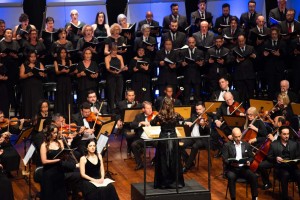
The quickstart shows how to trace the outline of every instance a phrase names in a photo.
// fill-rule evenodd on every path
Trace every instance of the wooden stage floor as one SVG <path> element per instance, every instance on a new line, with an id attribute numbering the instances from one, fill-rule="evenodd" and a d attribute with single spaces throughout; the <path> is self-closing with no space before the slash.
<path id="1" fill-rule="evenodd" d="M 120 199 L 123 200 L 127 200 L 131 199 L 131 183 L 139 183 L 143 182 L 143 170 L 134 171 L 135 163 L 134 159 L 123 160 L 127 157 L 126 145 L 125 138 L 123 142 L 122 152 L 120 152 L 120 137 L 115 139 L 112 135 L 108 143 L 110 144 L 109 151 L 109 170 L 117 175 L 112 176 L 116 181 L 114 184 Z M 212 158 L 211 183 L 211 196 L 212 200 L 225 199 L 227 180 L 222 178 L 222 162 L 221 158 Z M 200 159 L 200 163 L 198 167 L 197 166 L 191 169 L 188 173 L 184 174 L 185 181 L 186 180 L 194 179 L 206 188 L 208 184 L 207 179 L 207 151 L 201 151 Z M 28 199 L 28 185 L 21 175 L 21 171 L 17 174 L 13 171 L 14 178 L 11 179 L 13 186 L 15 200 L 19 200 Z M 266 191 L 259 189 L 259 199 L 278 199 L 279 193 L 278 182 L 277 182 L 274 195 L 272 195 L 272 189 Z M 245 185 L 237 183 L 236 195 L 237 199 L 246 199 L 246 194 Z M 154 176 L 154 167 L 152 167 L 149 158 L 147 161 L 147 182 L 153 182 Z M 32 188 L 32 194 L 35 194 L 40 189 L 38 184 L 36 184 L 31 178 Z M 23 158 L 23 145 L 14 146 Z M 300 199 L 297 193 L 297 186 L 295 186 L 295 197 L 290 199 Z M 250 186 L 248 186 L 248 199 L 251 199 L 251 193 Z M 292 184 L 289 185 L 289 195 L 292 196 Z M 154 149 L 151 149 L 151 158 L 154 154 Z M 20 171 L 24 169 L 22 162 L 21 164 Z M 262 184 L 260 178 L 259 179 L 259 188 Z M 212 156 L 215 152 L 211 152 Z M 228 200 L 230 196 L 228 192 Z"/>

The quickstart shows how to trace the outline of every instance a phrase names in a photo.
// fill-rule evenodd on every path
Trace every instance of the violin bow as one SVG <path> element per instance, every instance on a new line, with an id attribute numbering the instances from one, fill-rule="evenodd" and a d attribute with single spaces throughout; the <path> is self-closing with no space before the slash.
<path id="1" fill-rule="evenodd" d="M 229 114 L 232 115 L 234 113 L 236 112 L 234 111 L 236 111 L 240 108 L 243 103 L 242 101 L 233 111 L 233 112 Z"/>
<path id="2" fill-rule="evenodd" d="M 206 113 L 206 111 L 210 109 L 214 104 L 213 102 L 199 117 L 194 120 L 191 126 L 195 124 L 197 121 L 197 120 L 202 118 L 202 115 Z"/>
<path id="3" fill-rule="evenodd" d="M 70 104 L 68 104 L 68 116 L 69 120 L 68 118 L 69 124 L 69 134 L 71 131 L 71 113 Z"/>
<path id="4" fill-rule="evenodd" d="M 98 112 L 96 116 L 96 119 L 93 126 L 93 129 L 95 129 L 95 126 L 98 119 L 99 114 L 103 105 L 104 101 L 102 101 L 99 108 Z"/>
<path id="5" fill-rule="evenodd" d="M 9 106 L 8 120 L 7 132 L 10 132 L 10 117 L 11 107 L 11 103 Z"/>

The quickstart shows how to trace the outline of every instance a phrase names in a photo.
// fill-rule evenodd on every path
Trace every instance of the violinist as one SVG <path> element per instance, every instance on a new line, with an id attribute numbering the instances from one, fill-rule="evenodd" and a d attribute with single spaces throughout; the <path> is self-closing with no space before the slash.
<path id="1" fill-rule="evenodd" d="M 175 98 L 174 97 L 173 86 L 171 85 L 167 85 L 164 90 L 164 96 L 162 95 L 157 98 L 155 102 L 155 106 L 156 110 L 160 110 L 161 107 L 164 99 L 167 98 L 169 98 L 173 100 L 174 106 L 178 106 L 182 105 L 181 101 L 179 99 Z M 176 95 L 177 97 L 177 94 Z"/>
<path id="2" fill-rule="evenodd" d="M 130 108 L 141 108 L 141 104 L 136 101 L 135 100 L 135 91 L 133 90 L 127 90 L 125 96 L 125 100 L 118 102 L 117 106 L 117 110 L 119 114 L 118 118 L 120 118 L 120 116 L 125 109 Z M 122 129 L 122 130 L 125 134 L 127 143 L 127 155 L 130 156 L 131 154 L 131 145 L 135 138 L 135 134 L 132 134 L 134 133 L 130 131 L 130 127 L 126 123 L 123 128 L 123 123 L 121 119 L 119 119 L 117 123 L 117 126 L 119 130 Z"/>
<path id="3" fill-rule="evenodd" d="M 144 101 L 142 110 L 143 112 L 137 115 L 136 116 L 133 122 L 130 123 L 130 127 L 135 130 L 134 131 L 135 133 L 134 138 L 135 136 L 133 143 L 132 141 L 131 147 L 136 163 L 135 171 L 144 168 L 143 163 L 141 157 L 141 152 L 143 152 L 144 144 L 143 140 L 145 139 L 149 139 L 149 138 L 145 133 L 143 130 L 143 127 L 148 126 L 150 126 L 150 121 L 157 115 L 157 111 L 152 112 L 152 103 L 148 102 L 149 101 Z M 154 142 L 152 143 L 147 143 L 147 145 L 153 145 L 155 146 Z"/>
<path id="4" fill-rule="evenodd" d="M 248 138 L 248 136 L 253 137 L 248 141 L 251 144 L 256 143 L 256 146 L 260 146 L 261 143 L 265 141 L 267 134 L 267 130 L 265 125 L 262 120 L 258 119 L 259 116 L 258 113 L 257 109 L 254 107 L 249 107 L 246 113 L 246 122 L 244 126 L 243 138 Z M 250 136 L 250 135 L 253 130 L 256 134 L 255 133 L 256 137 L 254 137 Z"/>
<path id="5" fill-rule="evenodd" d="M 91 114 L 90 105 L 88 102 L 84 102 L 80 107 L 80 111 L 72 116 L 72 122 L 73 122 L 78 125 L 76 126 L 81 126 L 81 127 L 77 135 L 73 138 L 73 142 L 72 143 L 71 148 L 76 148 L 77 146 L 79 153 L 82 155 L 80 156 L 84 155 L 86 142 L 91 139 L 95 138 L 93 126 L 94 126 L 94 122 L 88 122 L 87 119 L 90 115 Z"/>
<path id="6" fill-rule="evenodd" d="M 287 95 L 289 98 L 291 103 L 298 103 L 299 101 L 299 96 L 298 98 L 297 94 L 290 90 L 290 84 L 288 80 L 283 80 L 281 81 L 280 82 L 280 92 L 278 92 L 276 96 L 278 96 L 278 94 L 280 94 Z M 293 90 L 296 91 L 298 90 Z"/>
<path id="7" fill-rule="evenodd" d="M 190 120 L 186 121 L 184 124 L 189 126 L 191 131 L 191 137 L 196 137 L 210 135 L 210 119 L 205 112 L 205 107 L 203 103 L 202 102 L 198 102 L 195 106 L 196 114 L 193 114 Z M 183 172 L 187 172 L 194 164 L 195 159 L 199 149 L 202 148 L 208 149 L 208 142 L 206 138 L 202 139 L 203 138 L 198 138 L 196 139 L 187 139 L 183 140 L 184 146 L 183 144 L 183 149 L 182 156 L 185 163 L 185 167 L 183 168 Z M 191 152 L 189 156 L 185 150 L 187 147 L 191 147 Z M 194 123 L 192 123 L 196 120 L 198 120 Z"/>
<path id="8" fill-rule="evenodd" d="M 23 129 L 23 125 L 25 120 L 23 119 L 15 119 L 11 120 L 7 118 L 5 118 L 4 113 L 4 112 L 0 110 L 0 134 L 5 132 L 9 130 L 12 134 L 16 134 L 18 135 L 21 131 Z"/>
<path id="9" fill-rule="evenodd" d="M 287 160 L 300 159 L 300 151 L 299 144 L 289 139 L 290 133 L 290 129 L 286 126 L 282 126 L 279 130 L 280 135 L 279 136 L 280 138 L 272 143 L 271 142 L 270 150 L 268 153 L 267 159 L 275 165 L 274 174 L 278 179 L 281 183 L 282 191 L 282 199 L 288 199 L 288 183 L 291 177 L 295 180 L 298 185 L 300 185 L 300 171 L 297 166 L 297 162 L 289 162 L 287 163 L 283 161 Z M 298 187 L 298 191 L 300 194 L 300 187 Z"/>
<path id="10" fill-rule="evenodd" d="M 104 104 L 101 106 L 101 103 L 97 100 L 97 96 L 95 91 L 93 90 L 89 90 L 87 93 L 87 102 L 90 103 L 91 108 L 91 112 L 95 113 L 96 114 L 108 114 L 107 110 L 107 106 Z M 101 107 L 101 109 L 99 112 L 99 108 Z"/>

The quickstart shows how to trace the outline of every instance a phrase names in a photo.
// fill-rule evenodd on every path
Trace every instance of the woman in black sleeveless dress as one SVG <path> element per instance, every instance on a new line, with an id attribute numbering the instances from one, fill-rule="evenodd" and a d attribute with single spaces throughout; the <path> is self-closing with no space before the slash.
<path id="1" fill-rule="evenodd" d="M 94 139 L 92 139 L 86 143 L 87 154 L 86 156 L 82 156 L 80 160 L 80 173 L 83 179 L 83 195 L 85 200 L 119 200 L 118 196 L 114 187 L 111 183 L 109 184 L 105 187 L 96 187 L 91 181 L 99 184 L 103 183 L 105 174 L 104 169 L 103 160 L 101 154 L 97 154 L 96 149 L 96 143 Z"/>
<path id="2" fill-rule="evenodd" d="M 159 141 L 157 147 L 155 157 L 156 158 L 155 171 L 154 188 L 159 188 L 163 189 L 168 188 L 176 188 L 176 174 L 178 174 L 178 188 L 184 187 L 184 181 L 182 169 L 181 158 L 177 140 L 169 140 L 167 141 Z M 173 100 L 169 98 L 165 98 L 161 109 L 158 115 L 149 123 L 152 125 L 156 125 L 159 123 L 161 127 L 161 132 L 158 138 L 177 138 L 176 129 L 176 125 L 183 121 L 183 117 L 177 113 L 175 113 L 174 109 Z"/>
<path id="3" fill-rule="evenodd" d="M 124 71 L 128 70 L 128 68 L 124 66 L 123 58 L 122 56 L 117 54 L 117 47 L 118 46 L 114 45 L 110 48 L 110 55 L 106 56 L 105 59 L 105 65 L 108 73 L 107 76 L 107 93 L 108 105 L 111 113 L 115 109 L 115 104 L 122 100 L 123 82 L 123 78 L 122 71 Z"/>
<path id="4" fill-rule="evenodd" d="M 41 160 L 43 164 L 43 172 L 41 184 L 41 200 L 67 200 L 67 195 L 65 185 L 64 176 L 64 172 L 61 165 L 60 159 L 53 159 L 64 147 L 62 140 L 58 140 L 58 129 L 55 125 L 51 125 L 47 127 L 45 140 L 40 149 Z"/>
<path id="5" fill-rule="evenodd" d="M 46 76 L 43 72 L 38 70 L 44 70 L 44 68 L 43 64 L 37 61 L 37 57 L 35 51 L 30 51 L 32 52 L 29 52 L 28 56 L 25 62 L 21 65 L 20 70 L 20 79 L 22 79 L 21 83 L 22 89 L 23 112 L 24 119 L 25 118 L 33 118 L 33 116 L 37 113 L 37 109 L 36 102 L 38 102 L 43 96 L 43 92 L 42 79 Z"/>

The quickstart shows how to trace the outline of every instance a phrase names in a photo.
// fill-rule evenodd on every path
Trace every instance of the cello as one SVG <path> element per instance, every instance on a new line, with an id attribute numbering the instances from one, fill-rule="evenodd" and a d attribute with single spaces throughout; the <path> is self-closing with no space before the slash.
<path id="1" fill-rule="evenodd" d="M 257 137 L 257 132 L 253 130 L 248 127 L 248 128 L 243 131 L 242 136 L 242 140 L 246 142 L 250 142 L 248 141 L 250 140 Z M 258 116 L 257 116 L 252 120 L 251 125 L 253 125 L 256 120 L 257 120 Z"/>
<path id="2" fill-rule="evenodd" d="M 250 170 L 253 172 L 255 172 L 258 168 L 259 164 L 264 160 L 268 153 L 270 148 L 270 146 L 272 142 L 268 137 L 264 142 L 259 148 L 255 154 L 254 159 L 250 166 Z M 276 129 L 276 130 L 271 133 L 273 135 L 277 132 L 279 128 Z"/>

